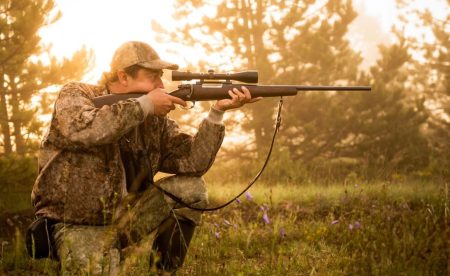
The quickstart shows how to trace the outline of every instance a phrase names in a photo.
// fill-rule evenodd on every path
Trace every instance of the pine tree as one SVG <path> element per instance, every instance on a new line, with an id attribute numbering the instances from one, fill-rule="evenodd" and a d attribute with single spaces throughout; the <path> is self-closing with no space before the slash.
<path id="1" fill-rule="evenodd" d="M 330 85 L 338 80 L 355 81 L 358 65 L 361 61 L 359 55 L 351 50 L 345 37 L 348 26 L 356 16 L 351 1 L 337 0 L 328 1 L 325 6 L 317 6 L 321 3 L 315 0 L 303 1 L 269 1 L 225 0 L 214 6 L 208 1 L 178 1 L 176 18 L 188 18 L 186 24 L 172 35 L 172 39 L 188 45 L 193 45 L 207 56 L 232 56 L 235 70 L 258 69 L 261 83 L 272 84 L 317 84 Z M 264 101 L 244 107 L 246 121 L 242 127 L 254 134 L 257 153 L 266 149 L 273 127 L 273 117 L 276 100 L 265 99 Z M 310 111 L 317 107 L 309 105 L 315 101 L 319 104 L 315 99 L 303 95 L 293 99 L 288 99 L 286 124 L 292 129 L 301 128 L 303 111 L 306 107 Z M 193 14 L 197 15 L 205 9 L 209 12 L 200 18 L 188 17 Z M 297 146 L 292 138 L 286 136 L 285 143 L 293 146 Z M 319 95 L 324 101 L 325 106 L 328 98 Z M 320 112 L 315 109 L 316 118 L 320 117 Z"/>
<path id="2" fill-rule="evenodd" d="M 441 0 L 432 3 L 440 7 L 444 15 L 440 17 L 427 10 L 417 8 L 417 1 L 410 1 L 396 0 L 401 13 L 401 27 L 405 28 L 409 26 L 414 26 L 417 31 L 406 37 L 411 52 L 415 53 L 414 65 L 410 70 L 411 81 L 416 91 L 425 101 L 425 110 L 429 116 L 424 130 L 432 151 L 430 170 L 424 172 L 449 177 L 450 173 L 448 169 L 450 165 L 450 125 L 450 0 Z"/>
<path id="3" fill-rule="evenodd" d="M 417 62 L 416 70 L 420 81 L 424 84 L 429 105 L 429 117 L 428 126 L 431 134 L 428 137 L 434 153 L 434 171 L 449 178 L 450 172 L 448 169 L 450 166 L 450 72 L 450 0 L 447 0 L 447 14 L 445 18 L 441 19 L 434 18 L 430 11 L 416 11 L 420 16 L 423 26 L 430 28 L 434 36 L 435 43 L 431 44 L 418 44 L 418 48 L 425 50 L 425 56 L 426 60 L 425 64 Z"/>
<path id="4" fill-rule="evenodd" d="M 381 57 L 369 72 L 360 71 L 358 67 L 362 59 L 352 48 L 346 37 L 349 25 L 356 16 L 351 1 L 335 0 L 329 1 L 322 7 L 318 6 L 318 1 L 294 1 L 288 4 L 284 1 L 263 1 L 229 0 L 221 1 L 216 7 L 208 1 L 179 1 L 177 18 L 187 18 L 182 28 L 171 34 L 173 39 L 188 45 L 193 45 L 207 56 L 232 56 L 234 63 L 241 68 L 259 69 L 261 83 L 320 85 L 372 85 L 373 93 L 336 93 L 310 92 L 286 99 L 282 129 L 279 146 L 288 153 L 286 163 L 302 163 L 312 168 L 319 164 L 319 174 L 323 174 L 325 165 L 344 159 L 363 168 L 368 176 L 388 176 L 396 172 L 413 172 L 427 165 L 429 154 L 428 147 L 421 130 L 427 118 L 424 108 L 424 102 L 408 84 L 409 67 L 413 64 L 406 41 L 398 34 L 398 43 L 391 46 L 380 46 Z M 262 153 L 267 146 L 273 127 L 274 101 L 265 101 L 245 107 L 246 121 L 242 126 L 254 134 L 257 151 Z M 206 9 L 208 13 L 199 18 L 198 13 Z"/>
<path id="5" fill-rule="evenodd" d="M 373 93 L 364 97 L 359 97 L 358 102 L 354 106 L 355 110 L 353 115 L 358 119 L 353 126 L 353 132 L 350 152 L 363 158 L 370 174 L 380 174 L 375 176 L 388 177 L 394 173 L 414 172 L 427 166 L 429 159 L 429 151 L 427 142 L 421 130 L 427 119 L 423 98 L 418 98 L 408 85 L 409 70 L 412 60 L 407 43 L 403 38 L 399 36 L 399 42 L 390 46 L 380 46 L 381 57 L 375 66 L 371 67 L 369 76 L 372 80 Z"/>
<path id="6" fill-rule="evenodd" d="M 0 6 L 0 140 L 2 148 L 0 154 L 9 155 L 14 152 L 22 155 L 31 150 L 29 146 L 35 137 L 40 134 L 40 123 L 36 116 L 38 108 L 32 107 L 31 100 L 41 90 L 55 84 L 59 84 L 70 79 L 81 77 L 85 72 L 90 61 L 89 53 L 85 48 L 75 53 L 71 60 L 67 59 L 59 61 L 52 57 L 45 63 L 37 58 L 42 54 L 49 51 L 48 47 L 43 46 L 38 32 L 41 28 L 50 24 L 57 20 L 61 15 L 49 16 L 54 7 L 54 0 L 0 0 Z"/>

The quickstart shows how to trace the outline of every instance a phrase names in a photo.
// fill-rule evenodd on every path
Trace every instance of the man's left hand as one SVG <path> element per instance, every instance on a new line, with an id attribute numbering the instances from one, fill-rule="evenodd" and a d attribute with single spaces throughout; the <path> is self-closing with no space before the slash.
<path id="1" fill-rule="evenodd" d="M 228 93 L 230 95 L 231 99 L 227 99 L 219 100 L 215 103 L 213 107 L 218 110 L 225 111 L 230 109 L 239 108 L 248 103 L 253 103 L 262 99 L 262 97 L 254 98 L 251 97 L 251 94 L 249 90 L 244 86 L 242 86 L 242 91 L 241 91 L 236 88 L 232 89 L 234 90 L 229 90 Z"/>

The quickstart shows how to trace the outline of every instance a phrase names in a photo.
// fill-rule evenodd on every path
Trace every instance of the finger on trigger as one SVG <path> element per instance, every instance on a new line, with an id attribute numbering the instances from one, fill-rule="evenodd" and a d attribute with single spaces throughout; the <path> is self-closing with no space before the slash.
<path id="1" fill-rule="evenodd" d="M 173 105 L 173 103 L 175 103 L 181 105 L 185 107 L 187 106 L 187 103 L 183 100 L 177 97 L 176 97 L 169 95 Z"/>

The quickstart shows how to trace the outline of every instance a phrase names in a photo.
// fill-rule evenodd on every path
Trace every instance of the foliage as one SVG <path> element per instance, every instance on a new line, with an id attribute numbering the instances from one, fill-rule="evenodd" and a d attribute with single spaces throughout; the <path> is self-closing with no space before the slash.
<path id="1" fill-rule="evenodd" d="M 35 178 L 37 174 L 37 165 L 36 158 L 31 156 L 22 156 L 15 154 L 8 157 L 0 157 L 0 190 L 3 194 L 9 188 L 17 187 L 17 190 L 24 189 L 30 189 Z"/>
<path id="2" fill-rule="evenodd" d="M 448 137 L 450 137 L 450 1 L 446 0 L 436 1 L 436 6 L 440 5 L 444 13 L 440 17 L 428 10 L 417 8 L 418 1 L 405 1 L 397 0 L 398 6 L 401 12 L 397 29 L 401 30 L 405 41 L 408 44 L 409 52 L 414 54 L 414 62 L 409 70 L 409 86 L 414 93 L 420 95 L 424 101 L 424 111 L 428 116 L 424 131 L 431 150 L 429 167 L 425 171 L 430 174 L 434 174 L 446 177 L 450 176 L 448 168 L 450 167 L 450 145 Z M 417 31 L 411 34 L 405 31 L 412 25 Z"/>
<path id="3" fill-rule="evenodd" d="M 192 13 L 196 10 L 208 8 L 215 11 L 187 22 L 178 31 L 173 33 L 172 39 L 201 47 L 208 56 L 226 55 L 233 56 L 232 62 L 225 63 L 223 67 L 232 65 L 242 68 L 258 69 L 261 83 L 282 84 L 330 84 L 339 79 L 352 80 L 356 78 L 357 67 L 361 60 L 359 56 L 351 50 L 345 36 L 347 27 L 356 15 L 352 7 L 351 1 L 331 1 L 317 10 L 318 1 L 294 1 L 288 4 L 283 1 L 274 1 L 268 2 L 260 1 L 251 3 L 244 0 L 231 0 L 229 1 L 219 1 L 215 7 L 208 1 L 177 1 L 176 18 Z M 245 129 L 254 135 L 256 153 L 260 154 L 269 140 L 272 126 L 271 118 L 274 111 L 272 101 L 266 100 L 246 108 L 246 121 L 243 125 Z M 302 125 L 300 109 L 293 108 L 288 111 L 299 120 L 289 121 L 294 129 Z M 298 106 L 299 103 L 310 111 L 318 106 L 303 105 L 303 97 L 297 97 L 291 106 Z M 308 137 L 315 137 L 315 133 L 308 133 Z M 288 138 L 285 143 L 293 144 Z M 309 150 L 305 146 L 302 150 Z"/>
<path id="4" fill-rule="evenodd" d="M 37 161 L 35 157 L 18 155 L 19 154 L 12 154 L 7 157 L 3 156 L 0 156 L 0 212 L 6 211 L 10 212 L 14 212 L 19 210 L 28 209 L 31 207 L 30 198 L 31 189 L 37 174 Z"/>
<path id="5" fill-rule="evenodd" d="M 50 55 L 47 55 L 47 62 L 44 57 L 51 48 L 41 44 L 39 30 L 44 27 L 54 22 L 60 17 L 59 13 L 53 14 L 54 0 L 0 0 L 0 65 L 1 69 L 0 80 L 0 131 L 0 154 L 8 155 L 14 152 L 22 155 L 35 150 L 36 146 L 32 144 L 36 137 L 41 135 L 41 123 L 36 117 L 39 107 L 32 106 L 32 100 L 39 92 L 48 87 L 72 79 L 81 77 L 86 71 L 90 62 L 90 53 L 84 48 L 74 54 L 72 58 L 59 61 Z"/>
<path id="6" fill-rule="evenodd" d="M 430 166 L 431 152 L 425 131 L 430 123 L 425 97 L 417 91 L 417 87 L 411 86 L 412 74 L 418 75 L 411 70 L 416 61 L 412 57 L 411 44 L 400 31 L 395 32 L 398 41 L 389 46 L 380 44 L 381 57 L 368 72 L 359 69 L 362 59 L 361 55 L 353 50 L 347 38 L 348 27 L 357 15 L 350 1 L 338 0 L 328 1 L 323 7 L 316 1 L 294 1 L 288 4 L 284 1 L 254 2 L 243 0 L 212 1 L 177 1 L 175 18 L 184 18 L 178 29 L 170 33 L 171 37 L 161 35 L 161 40 L 174 40 L 185 45 L 193 45 L 205 53 L 205 59 L 198 64 L 198 69 L 205 69 L 206 57 L 234 56 L 232 60 L 227 59 L 216 66 L 226 69 L 231 67 L 258 69 L 261 83 L 283 84 L 360 85 L 372 85 L 373 93 L 307 93 L 285 99 L 282 130 L 280 134 L 280 151 L 287 152 L 292 160 L 285 166 L 299 167 L 295 163 L 304 168 L 332 167 L 336 164 L 349 161 L 358 169 L 358 173 L 371 177 L 388 178 L 398 173 L 418 173 Z M 244 108 L 244 120 L 234 120 L 252 139 L 252 147 L 228 149 L 222 153 L 230 158 L 229 163 L 240 162 L 254 158 L 262 159 L 271 135 L 275 101 L 265 100 Z M 154 22 L 154 28 L 160 32 L 165 31 Z M 448 146 L 448 141 L 441 141 L 444 146 Z M 439 30 L 440 37 L 445 38 Z"/>
<path id="7" fill-rule="evenodd" d="M 389 47 L 380 46 L 381 57 L 378 61 L 377 65 L 372 67 L 370 71 L 374 93 L 359 98 L 353 116 L 356 118 L 352 130 L 354 134 L 350 145 L 354 147 L 352 155 L 362 157 L 369 170 L 383 169 L 387 176 L 400 172 L 407 173 L 413 172 L 428 165 L 429 149 L 425 138 L 421 130 L 427 119 L 423 99 L 419 98 L 415 100 L 406 85 L 408 76 L 407 67 L 410 61 L 407 47 L 402 41 Z"/>

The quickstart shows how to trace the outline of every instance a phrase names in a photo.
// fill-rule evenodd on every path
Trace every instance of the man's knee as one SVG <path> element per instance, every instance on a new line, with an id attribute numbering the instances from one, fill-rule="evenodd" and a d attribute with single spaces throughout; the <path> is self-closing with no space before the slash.
<path id="1" fill-rule="evenodd" d="M 172 194 L 178 198 L 183 202 L 197 208 L 206 208 L 208 204 L 208 196 L 206 188 L 204 179 L 202 177 L 182 176 L 175 175 L 159 180 L 156 184 L 160 186 L 163 190 L 168 192 Z M 166 200 L 167 202 L 180 207 L 184 207 L 181 205 L 176 203 L 174 199 L 170 198 L 170 196 L 165 195 Z"/>

